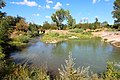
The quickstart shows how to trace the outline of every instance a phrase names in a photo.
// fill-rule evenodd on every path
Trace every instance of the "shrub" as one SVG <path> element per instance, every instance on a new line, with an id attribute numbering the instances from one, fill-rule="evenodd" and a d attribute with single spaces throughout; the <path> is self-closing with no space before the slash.
<path id="1" fill-rule="evenodd" d="M 15 66 L 11 72 L 11 74 L 5 76 L 3 80 L 50 80 L 49 74 L 48 76 L 46 70 L 47 69 L 45 69 L 41 67 L 40 69 L 35 69 L 37 68 L 30 67 L 24 64 L 23 66 L 19 65 Z"/>
<path id="2" fill-rule="evenodd" d="M 0 59 L 4 58 L 5 56 L 6 55 L 2 53 L 2 47 L 0 45 Z"/>
<path id="3" fill-rule="evenodd" d="M 70 32 L 79 33 L 83 32 L 83 29 L 76 29 L 78 28 L 70 30 Z"/>
<path id="4" fill-rule="evenodd" d="M 59 79 L 60 80 L 89 80 L 90 79 L 89 72 L 89 67 L 85 68 L 81 67 L 83 68 L 79 68 L 75 69 L 74 66 L 75 65 L 74 60 L 76 60 L 72 58 L 72 55 L 69 55 L 68 60 L 64 61 L 67 63 L 63 66 L 62 64 L 62 69 L 58 69 L 59 71 L 59 76 L 60 74 Z"/>
<path id="5" fill-rule="evenodd" d="M 20 35 L 22 36 L 18 36 L 13 40 L 23 43 L 27 43 L 29 41 L 30 37 L 30 35 Z"/>
<path id="6" fill-rule="evenodd" d="M 55 32 L 51 32 L 46 34 L 49 36 L 54 37 L 58 37 L 59 35 L 59 33 Z"/>
<path id="7" fill-rule="evenodd" d="M 107 69 L 105 73 L 104 72 L 104 77 L 103 78 L 107 80 L 116 80 L 120 79 L 120 71 L 116 69 L 114 63 L 112 62 L 107 62 Z M 117 65 L 118 65 L 118 64 L 117 63 Z M 119 63 L 119 65 L 120 65 L 120 64 Z"/>

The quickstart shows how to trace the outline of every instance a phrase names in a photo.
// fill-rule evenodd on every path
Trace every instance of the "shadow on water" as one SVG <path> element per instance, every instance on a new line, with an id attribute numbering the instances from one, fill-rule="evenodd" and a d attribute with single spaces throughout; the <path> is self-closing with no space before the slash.
<path id="1" fill-rule="evenodd" d="M 76 40 L 70 40 L 62 42 L 55 44 L 46 44 L 40 41 L 40 39 L 34 39 L 37 40 L 36 43 L 34 43 L 28 47 L 22 50 L 17 52 L 11 53 L 11 57 L 13 58 L 16 63 L 20 63 L 27 62 L 28 64 L 32 64 L 37 66 L 46 65 L 47 65 L 48 71 L 52 71 L 55 72 L 62 66 L 60 65 L 65 63 L 65 59 L 68 57 L 69 53 L 72 53 L 74 59 L 75 58 L 76 58 L 75 63 L 76 63 L 75 67 L 83 66 L 87 67 L 88 66 L 92 67 L 90 69 L 95 72 L 100 73 L 105 71 L 106 69 L 106 64 L 107 60 L 119 62 L 120 60 L 120 48 L 116 48 L 109 44 L 101 41 L 101 40 L 96 38 L 94 39 Z"/>

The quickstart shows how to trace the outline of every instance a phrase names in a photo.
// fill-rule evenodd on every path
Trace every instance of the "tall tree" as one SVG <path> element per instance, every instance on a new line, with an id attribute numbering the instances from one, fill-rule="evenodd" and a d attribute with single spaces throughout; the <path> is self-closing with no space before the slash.
<path id="1" fill-rule="evenodd" d="M 113 5 L 114 11 L 112 11 L 113 17 L 114 19 L 115 17 L 115 22 L 114 20 L 115 23 L 120 24 L 120 0 L 115 0 L 114 3 L 114 7 Z"/>
<path id="2" fill-rule="evenodd" d="M 74 28 L 76 24 L 76 20 L 74 19 L 73 18 L 71 15 L 68 17 L 68 22 L 67 20 L 68 24 L 68 26 L 71 30 L 72 29 Z"/>
<path id="3" fill-rule="evenodd" d="M 98 18 L 95 18 L 94 27 L 95 29 L 99 27 L 100 27 L 100 21 L 99 23 Z"/>
<path id="4" fill-rule="evenodd" d="M 6 6 L 6 4 L 4 0 L 0 0 L 0 8 L 2 8 Z"/>
<path id="5" fill-rule="evenodd" d="M 16 29 L 21 31 L 25 31 L 25 33 L 28 29 L 28 24 L 24 21 L 26 20 L 23 19 L 19 20 L 19 21 L 16 25 Z"/>
<path id="6" fill-rule="evenodd" d="M 105 22 L 101 23 L 102 27 L 108 27 L 109 25 L 107 21 L 103 21 Z"/>
<path id="7" fill-rule="evenodd" d="M 61 8 L 62 9 L 57 10 L 56 12 L 52 14 L 51 19 L 52 17 L 53 22 L 55 22 L 58 27 L 58 29 L 62 29 L 64 27 L 62 25 L 64 24 L 62 22 L 68 18 L 69 14 L 70 14 L 68 10 L 65 10 Z"/>
<path id="8" fill-rule="evenodd" d="M 6 6 L 6 4 L 4 0 L 0 0 L 0 9 L 1 9 Z M 1 11 L 0 12 L 0 18 L 5 17 L 6 13 Z"/>

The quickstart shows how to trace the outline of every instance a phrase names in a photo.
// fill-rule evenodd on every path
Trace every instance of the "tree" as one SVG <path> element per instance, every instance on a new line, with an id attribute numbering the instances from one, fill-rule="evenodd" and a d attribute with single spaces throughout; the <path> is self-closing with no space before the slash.
<path id="1" fill-rule="evenodd" d="M 119 23 L 120 25 L 120 0 L 115 0 L 114 3 L 114 7 L 113 5 L 114 11 L 112 11 L 113 17 L 113 18 L 117 19 L 115 21 L 115 23 Z"/>
<path id="2" fill-rule="evenodd" d="M 8 31 L 8 26 L 9 26 L 7 22 L 5 20 L 1 20 L 3 21 L 0 21 L 0 45 L 1 45 L 6 42 L 7 42 L 9 38 L 7 37 L 9 36 Z"/>
<path id="3" fill-rule="evenodd" d="M 8 22 L 8 24 L 12 26 L 16 26 L 16 21 L 15 20 L 16 18 L 11 16 L 7 16 L 3 18 Z"/>
<path id="4" fill-rule="evenodd" d="M 52 27 L 50 23 L 47 22 L 49 21 L 45 21 L 43 24 L 42 30 L 43 29 L 50 29 Z"/>
<path id="5" fill-rule="evenodd" d="M 107 21 L 103 21 L 105 22 L 101 23 L 103 27 L 108 27 L 109 25 Z"/>
<path id="6" fill-rule="evenodd" d="M 120 0 L 115 0 L 114 3 L 114 7 L 113 5 L 114 11 L 112 11 L 113 17 L 114 19 L 115 17 L 114 23 L 115 23 L 113 27 L 114 28 L 120 30 Z"/>
<path id="7" fill-rule="evenodd" d="M 6 6 L 6 4 L 4 0 L 0 0 L 0 8 L 2 8 Z"/>
<path id="8" fill-rule="evenodd" d="M 21 19 L 16 25 L 16 29 L 21 31 L 25 31 L 25 33 L 28 29 L 28 24 L 26 23 L 24 19 Z"/>
<path id="9" fill-rule="evenodd" d="M 30 23 L 28 29 L 29 30 L 31 35 L 34 36 L 34 37 L 39 35 L 39 29 L 38 25 L 34 24 L 35 23 Z"/>
<path id="10" fill-rule="evenodd" d="M 94 29 L 98 28 L 99 26 L 100 28 L 100 21 L 99 23 L 98 18 L 95 18 Z"/>
<path id="11" fill-rule="evenodd" d="M 1 9 L 6 6 L 6 4 L 4 0 L 0 0 L 0 9 Z M 0 18 L 5 17 L 6 13 L 5 12 L 1 12 L 0 10 Z"/>
<path id="12" fill-rule="evenodd" d="M 64 27 L 62 25 L 64 24 L 62 22 L 68 18 L 69 14 L 70 14 L 68 10 L 65 10 L 61 8 L 62 9 L 57 10 L 56 12 L 52 14 L 51 19 L 52 17 L 53 22 L 55 22 L 58 28 L 58 29 L 62 29 Z"/>
<path id="13" fill-rule="evenodd" d="M 67 20 L 68 24 L 68 27 L 71 29 L 75 28 L 76 22 L 75 18 L 74 20 L 73 17 L 70 15 L 68 18 L 68 22 Z"/>

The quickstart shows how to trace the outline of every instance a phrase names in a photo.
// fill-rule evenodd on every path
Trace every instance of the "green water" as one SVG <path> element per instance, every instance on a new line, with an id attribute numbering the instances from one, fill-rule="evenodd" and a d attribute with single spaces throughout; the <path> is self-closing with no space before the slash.
<path id="1" fill-rule="evenodd" d="M 38 41 L 35 43 L 34 43 L 30 46 L 23 50 L 19 52 L 17 52 L 11 53 L 11 57 L 13 58 L 16 63 L 22 63 L 27 62 L 25 63 L 32 64 L 38 66 L 38 67 L 42 65 L 47 66 L 47 70 L 55 72 L 62 66 L 60 65 L 65 63 L 65 58 L 66 60 L 68 56 L 71 52 L 73 57 L 73 58 L 77 58 L 75 60 L 75 67 L 83 66 L 88 67 L 86 66 L 90 66 L 90 70 L 94 72 L 100 73 L 105 71 L 106 69 L 106 63 L 108 60 L 111 61 L 120 62 L 120 48 L 117 48 L 113 46 L 108 43 L 103 42 L 99 39 L 95 38 L 97 39 L 93 39 L 77 40 L 70 40 L 62 42 L 55 44 L 46 44 L 39 41 L 39 38 Z"/>

